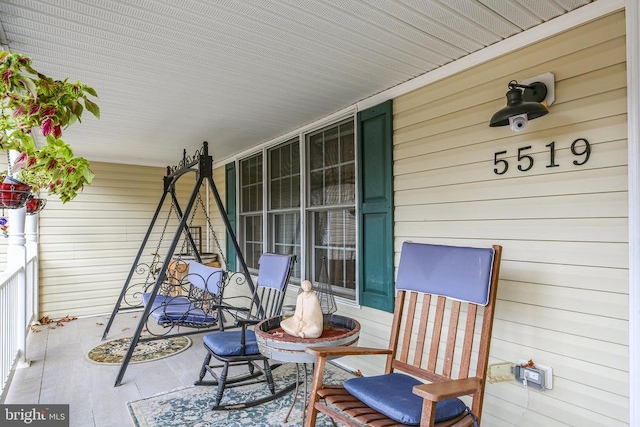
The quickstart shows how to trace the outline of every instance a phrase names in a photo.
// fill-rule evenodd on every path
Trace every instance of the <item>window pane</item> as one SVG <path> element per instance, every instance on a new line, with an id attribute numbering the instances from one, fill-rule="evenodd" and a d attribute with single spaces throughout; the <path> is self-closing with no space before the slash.
<path id="1" fill-rule="evenodd" d="M 292 178 L 292 188 L 291 199 L 292 203 L 291 207 L 300 207 L 300 177 L 301 176 L 297 175 Z"/>
<path id="2" fill-rule="evenodd" d="M 297 140 L 292 144 L 291 149 L 291 168 L 292 174 L 299 174 L 300 172 L 300 156 L 299 141 Z"/>
<path id="3" fill-rule="evenodd" d="M 309 177 L 310 206 L 355 204 L 355 162 L 353 132 L 353 122 L 351 121 L 327 129 L 309 137 L 309 148 L 311 169 Z M 315 174 L 323 169 L 323 183 L 320 182 L 320 176 Z M 324 145 L 319 143 L 320 134 L 324 139 Z M 322 184 L 322 201 L 320 198 L 319 189 Z M 319 152 L 321 147 L 325 148 L 323 152 Z M 322 156 L 322 163 L 317 157 Z"/>
<path id="4" fill-rule="evenodd" d="M 355 164 L 349 164 L 341 167 L 340 186 L 341 190 L 340 201 L 342 203 L 355 203 Z"/>
<path id="5" fill-rule="evenodd" d="M 298 261 L 293 273 L 294 277 L 300 278 L 300 255 L 301 251 L 300 240 L 300 215 L 297 213 L 276 214 L 273 216 L 274 232 L 273 230 L 274 252 L 280 254 L 294 254 L 298 257 Z"/>
<path id="6" fill-rule="evenodd" d="M 298 178 L 294 181 L 299 184 L 299 142 L 295 140 L 280 145 L 270 150 L 270 159 L 274 160 L 270 167 L 270 204 L 269 209 L 285 209 L 300 205 L 299 195 L 299 190 L 293 192 L 292 186 L 293 178 Z"/>
<path id="7" fill-rule="evenodd" d="M 280 175 L 281 165 L 281 161 L 280 150 L 275 149 L 270 152 L 269 160 L 270 158 L 270 178 L 278 178 Z"/>
<path id="8" fill-rule="evenodd" d="M 281 180 L 271 180 L 271 192 L 270 196 L 271 204 L 270 209 L 280 209 L 283 201 L 283 197 L 281 191 Z"/>
<path id="9" fill-rule="evenodd" d="M 323 167 L 323 134 L 319 133 L 310 137 L 309 152 L 310 169 L 315 170 L 319 169 Z"/>
<path id="10" fill-rule="evenodd" d="M 262 155 L 260 154 L 244 160 L 240 161 L 240 173 L 241 177 L 240 190 L 242 195 L 240 212 L 254 212 L 262 208 Z"/>
<path id="11" fill-rule="evenodd" d="M 338 131 L 338 127 L 325 131 L 324 159 L 324 166 L 331 166 L 335 165 L 339 163 L 339 148 Z"/>
<path id="12" fill-rule="evenodd" d="M 263 194 L 263 190 L 262 181 L 259 181 L 261 182 L 257 184 L 256 197 L 256 210 L 262 210 L 263 206 L 263 197 L 262 199 Z"/>
<path id="13" fill-rule="evenodd" d="M 340 202 L 340 194 L 339 173 L 338 167 L 334 167 L 326 170 L 325 181 L 325 204 L 336 204 Z"/>
<path id="14" fill-rule="evenodd" d="M 312 172 L 310 175 L 310 206 L 320 206 L 324 204 L 323 189 L 323 172 Z"/>
<path id="15" fill-rule="evenodd" d="M 350 122 L 340 126 L 340 136 L 341 156 L 340 163 L 354 161 L 355 157 L 353 124 L 354 123 Z"/>
<path id="16" fill-rule="evenodd" d="M 244 230 L 243 253 L 246 263 L 249 268 L 256 269 L 258 268 L 258 262 L 259 258 L 262 253 L 262 215 L 253 215 L 251 216 L 245 216 L 243 219 Z"/>
<path id="17" fill-rule="evenodd" d="M 281 154 L 281 165 L 282 171 L 281 176 L 287 176 L 291 174 L 291 160 L 290 145 L 288 144 L 280 148 Z"/>
<path id="18" fill-rule="evenodd" d="M 355 257 L 356 253 L 355 248 L 356 237 L 355 232 L 355 209 L 337 209 L 310 213 L 313 226 L 312 231 L 312 249 L 313 257 L 311 267 L 311 276 L 318 280 L 322 273 L 324 257 L 326 275 L 336 294 L 350 298 L 355 297 L 355 278 L 356 270 Z"/>
<path id="19" fill-rule="evenodd" d="M 281 181 L 281 196 L 282 194 L 281 200 L 282 200 L 281 204 L 281 208 L 291 208 L 291 178 L 283 178 Z"/>
<path id="20" fill-rule="evenodd" d="M 249 206 L 250 208 L 250 187 L 243 187 L 242 190 L 241 208 L 241 212 L 248 212 L 250 211 Z"/>

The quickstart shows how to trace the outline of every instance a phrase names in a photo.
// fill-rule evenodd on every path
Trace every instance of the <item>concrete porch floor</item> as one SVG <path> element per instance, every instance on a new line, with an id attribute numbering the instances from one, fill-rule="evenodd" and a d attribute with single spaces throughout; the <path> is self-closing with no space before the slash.
<path id="1" fill-rule="evenodd" d="M 27 354 L 31 366 L 15 370 L 4 404 L 70 404 L 70 427 L 120 427 L 133 425 L 125 402 L 131 401 L 179 388 L 191 386 L 197 378 L 202 361 L 206 352 L 202 345 L 202 334 L 189 336 L 193 342 L 190 348 L 176 355 L 155 361 L 129 365 L 120 386 L 113 387 L 120 365 L 101 365 L 91 362 L 84 357 L 86 353 L 101 342 L 102 335 L 109 315 L 78 319 L 52 329 L 45 326 L 39 326 L 40 333 L 30 333 L 28 339 Z M 131 336 L 137 325 L 137 313 L 126 313 L 117 315 L 107 340 Z"/>

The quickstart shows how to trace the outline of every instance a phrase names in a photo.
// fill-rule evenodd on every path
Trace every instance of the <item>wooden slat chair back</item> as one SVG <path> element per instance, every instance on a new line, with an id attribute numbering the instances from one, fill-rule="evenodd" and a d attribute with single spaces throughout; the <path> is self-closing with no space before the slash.
<path id="1" fill-rule="evenodd" d="M 379 349 L 356 347 L 316 347 L 306 350 L 317 355 L 306 427 L 314 426 L 318 410 L 349 426 L 369 425 L 379 427 L 412 425 L 448 427 L 470 426 L 479 421 L 483 402 L 484 379 L 486 375 L 502 247 L 476 248 L 421 244 L 405 242 L 402 249 L 396 284 L 397 293 L 388 349 Z M 322 377 L 326 361 L 328 357 L 370 354 L 387 354 L 384 375 L 349 380 L 344 385 L 324 385 Z M 458 396 L 471 395 L 470 409 Z M 436 424 L 436 417 L 447 420 Z M 405 405 L 396 403 L 406 398 Z"/>

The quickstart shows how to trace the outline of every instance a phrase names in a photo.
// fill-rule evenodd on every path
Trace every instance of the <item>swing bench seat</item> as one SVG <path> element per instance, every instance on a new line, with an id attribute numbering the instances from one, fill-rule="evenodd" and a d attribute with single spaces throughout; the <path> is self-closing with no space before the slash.
<path id="1" fill-rule="evenodd" d="M 165 326 L 181 325 L 195 327 L 203 327 L 215 325 L 221 316 L 220 309 L 220 303 L 225 275 L 225 271 L 220 268 L 207 266 L 195 261 L 190 261 L 188 272 L 176 286 L 190 285 L 188 294 L 173 296 L 169 294 L 156 294 L 152 301 L 152 293 L 143 293 L 142 302 L 145 307 L 151 305 L 149 314 L 157 320 L 158 324 Z"/>
<path id="2" fill-rule="evenodd" d="M 185 324 L 196 324 L 210 325 L 216 323 L 217 317 L 195 306 L 193 302 L 188 297 L 182 296 L 173 297 L 171 296 L 157 295 L 151 306 L 150 313 L 157 321 L 160 325 Z M 143 303 L 145 306 L 149 304 L 151 294 L 146 292 L 143 296 Z"/>

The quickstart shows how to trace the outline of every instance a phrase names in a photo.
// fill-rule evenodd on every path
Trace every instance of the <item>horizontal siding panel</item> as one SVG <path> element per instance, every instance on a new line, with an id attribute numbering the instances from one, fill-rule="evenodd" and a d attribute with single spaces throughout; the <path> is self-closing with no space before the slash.
<path id="1" fill-rule="evenodd" d="M 497 340 L 507 341 L 521 347 L 523 352 L 528 348 L 550 353 L 560 354 L 571 359 L 581 360 L 593 364 L 605 366 L 623 371 L 628 369 L 628 359 L 627 346 L 614 344 L 609 342 L 592 339 L 588 337 L 563 333 L 550 329 L 541 329 L 519 324 L 514 321 L 505 321 L 495 318 L 493 336 Z M 543 359 L 536 358 L 534 353 L 531 357 L 539 363 L 545 364 Z"/>
<path id="2" fill-rule="evenodd" d="M 628 193 L 620 191 L 607 193 L 574 194 L 570 195 L 491 200 L 459 202 L 455 204 L 455 209 L 449 204 L 433 204 L 400 206 L 395 209 L 394 216 L 397 222 L 460 220 L 481 220 L 501 218 L 506 219 L 517 217 L 523 219 L 581 218 L 596 218 L 600 217 L 615 218 L 626 217 L 628 210 Z"/>
<path id="3" fill-rule="evenodd" d="M 587 162 L 585 155 L 575 156 L 571 151 L 572 139 L 563 144 L 555 144 L 555 163 L 557 167 L 548 168 L 550 161 L 550 149 L 544 146 L 554 141 L 533 142 L 508 150 L 500 149 L 512 147 L 502 147 L 492 150 L 485 147 L 477 150 L 476 156 L 469 158 L 469 163 L 453 163 L 457 154 L 453 151 L 441 156 L 432 156 L 431 160 L 417 157 L 405 160 L 403 165 L 398 164 L 399 173 L 394 181 L 397 185 L 397 191 L 408 189 L 440 186 L 444 185 L 492 180 L 503 180 L 513 178 L 526 178 L 543 175 L 548 175 L 553 177 L 557 174 L 592 170 L 626 165 L 627 139 L 604 143 L 598 143 L 586 138 L 590 145 L 591 153 Z M 531 165 L 527 159 L 518 162 L 518 149 L 524 147 L 532 147 L 521 152 L 533 158 L 533 165 L 527 172 L 519 171 L 518 166 L 525 168 Z M 509 163 L 506 173 L 499 175 L 494 171 L 504 172 L 504 163 L 495 163 L 494 152 L 507 151 L 497 157 Z M 581 141 L 576 144 L 576 152 L 584 153 L 587 145 Z M 434 162 L 441 160 L 445 168 L 435 167 Z M 585 164 L 575 166 L 574 161 Z"/>
<path id="4" fill-rule="evenodd" d="M 587 193 L 623 192 L 627 190 L 627 166 L 615 167 L 591 170 L 578 170 L 561 174 L 547 174 L 515 177 L 431 188 L 424 188 L 400 191 L 396 192 L 394 198 L 397 206 L 428 203 L 447 203 L 474 200 L 484 200 L 511 199 L 521 197 L 540 197 L 556 195 Z"/>
<path id="5" fill-rule="evenodd" d="M 454 114 L 463 109 L 484 105 L 488 100 L 492 100 L 496 111 L 505 105 L 504 95 L 508 89 L 507 84 L 497 79 L 483 85 L 467 89 L 464 93 L 465 103 L 460 103 L 459 94 L 452 95 L 436 102 L 432 102 L 406 112 L 394 115 L 394 128 L 398 129 L 418 123 L 440 117 Z M 607 55 L 613 62 L 609 67 L 601 68 L 590 73 L 583 73 L 560 80 L 554 73 L 555 81 L 556 99 L 550 109 L 550 114 L 554 111 L 556 106 L 562 103 L 612 90 L 626 87 L 626 75 L 625 58 L 624 54 L 622 56 L 614 59 Z M 492 98 L 496 92 L 495 87 L 503 87 L 502 97 L 496 99 Z M 598 58 L 590 58 L 592 63 Z M 585 55 L 589 55 L 589 52 L 581 52 Z M 576 73 L 582 70 L 574 69 Z M 620 50 L 619 53 L 625 53 Z"/>
<path id="6" fill-rule="evenodd" d="M 496 152 L 507 151 L 498 158 L 507 160 L 510 164 L 506 174 L 499 177 L 540 173 L 556 173 L 578 168 L 572 161 L 584 162 L 585 156 L 574 155 L 571 151 L 571 146 L 574 141 L 583 138 L 587 140 L 592 148 L 588 161 L 579 167 L 590 168 L 606 166 L 612 164 L 627 164 L 626 157 L 621 155 L 626 147 L 626 116 L 614 116 L 591 123 L 585 123 L 550 131 L 531 133 L 528 139 L 515 140 L 507 142 L 500 140 L 460 147 L 449 146 L 435 152 L 413 153 L 411 157 L 395 160 L 394 166 L 397 177 L 396 184 L 402 189 L 408 186 L 403 180 L 429 182 L 433 179 L 437 180 L 438 174 L 451 174 L 447 169 L 452 168 L 460 175 L 459 168 L 490 162 L 481 172 L 488 172 L 497 178 L 494 169 L 496 165 L 494 161 Z M 528 172 L 522 172 L 517 169 L 518 149 L 530 146 L 523 154 L 531 155 L 534 159 L 534 165 Z M 550 163 L 550 143 L 554 143 L 555 163 L 558 167 L 546 168 Z M 585 146 L 583 142 L 578 142 L 576 148 L 582 150 Z M 525 161 L 522 166 L 528 166 Z"/>
<path id="7" fill-rule="evenodd" d="M 576 139 L 587 136 L 593 142 L 606 142 L 627 138 L 626 114 L 618 114 L 602 118 L 598 117 L 562 126 L 519 135 L 511 135 L 507 143 L 505 134 L 496 138 L 495 129 L 488 126 L 486 122 L 467 127 L 442 135 L 436 135 L 422 138 L 403 144 L 394 146 L 394 158 L 397 164 L 404 159 L 432 153 L 443 152 L 463 147 L 473 150 L 475 146 L 485 147 L 491 153 L 512 147 L 517 147 L 529 145 L 543 147 L 553 141 L 557 142 L 556 147 L 568 145 Z M 465 151 L 459 151 L 462 155 Z"/>
<path id="8" fill-rule="evenodd" d="M 480 87 L 486 87 L 491 92 L 481 99 L 485 102 L 489 99 L 503 99 L 508 88 L 506 83 L 512 79 L 521 80 L 521 76 L 528 77 L 542 74 L 546 72 L 552 71 L 557 82 L 583 74 L 620 64 L 625 63 L 626 55 L 624 36 L 591 46 L 586 49 L 562 57 L 553 62 L 552 68 L 545 62 L 530 68 L 528 60 L 523 68 L 526 72 L 519 70 L 504 76 L 496 77 L 495 68 L 491 69 L 490 81 L 484 82 Z M 454 92 L 447 92 L 442 99 L 436 97 L 443 92 L 434 86 L 438 84 L 429 86 L 428 97 L 433 97 L 431 102 L 426 104 L 416 104 L 416 97 L 412 102 L 394 101 L 394 109 L 398 120 L 394 122 L 394 126 L 401 127 L 407 122 L 411 122 L 410 117 L 415 116 L 414 121 L 424 120 L 421 115 L 427 115 L 435 107 L 443 110 L 452 109 L 457 105 L 459 109 L 464 106 L 475 105 L 478 101 L 463 104 L 459 103 L 460 89 L 466 88 L 470 76 L 465 75 L 460 80 Z M 475 89 L 471 87 L 464 91 L 465 98 L 470 90 Z M 411 104 L 415 107 L 407 109 Z M 450 90 L 452 85 L 448 83 Z M 408 97 L 402 97 L 401 101 Z"/>
<path id="9" fill-rule="evenodd" d="M 590 393 L 597 395 L 599 390 L 628 398 L 628 371 L 592 363 L 592 362 L 572 358 L 553 351 L 549 352 L 535 348 L 531 348 L 497 339 L 492 341 L 491 354 L 499 354 L 505 358 L 490 360 L 490 363 L 509 361 L 515 363 L 519 360 L 532 360 L 536 363 L 552 367 L 554 382 L 561 379 L 566 383 L 573 382 L 588 389 Z M 554 389 L 557 393 L 559 389 L 554 383 Z M 588 371 L 589 375 L 585 375 Z"/>
<path id="10" fill-rule="evenodd" d="M 609 274 L 602 277 L 598 275 L 598 287 L 602 288 L 602 282 L 624 293 L 628 288 L 628 272 L 617 270 L 628 268 L 628 245 L 624 243 L 594 242 L 577 245 L 573 242 L 500 240 L 487 238 L 483 239 L 428 237 L 420 238 L 413 236 L 396 236 L 395 241 L 396 248 L 400 248 L 404 241 L 411 241 L 419 243 L 446 244 L 460 246 L 469 246 L 484 247 L 499 244 L 503 246 L 503 262 L 501 266 L 501 277 L 510 273 L 510 269 L 519 264 L 512 263 L 504 264 L 508 261 L 519 261 L 528 264 L 526 274 L 541 274 L 538 270 L 546 270 L 558 273 L 566 264 L 568 268 L 564 274 L 568 277 L 572 277 L 576 274 L 572 267 L 578 267 L 611 268 Z M 400 252 L 396 252 L 395 265 L 399 265 Z M 545 264 L 544 269 L 536 268 L 536 264 Z M 592 282 L 585 280 L 585 286 Z"/>
<path id="11" fill-rule="evenodd" d="M 622 320 L 628 320 L 628 295 L 616 293 L 575 288 L 566 288 L 559 286 L 544 285 L 530 282 L 520 282 L 501 280 L 499 291 L 501 300 L 517 303 L 568 311 L 578 313 L 589 314 Z M 580 335 L 590 335 L 586 324 Z"/>
<path id="12" fill-rule="evenodd" d="M 628 322 L 622 319 L 600 316 L 595 313 L 580 313 L 579 310 L 568 311 L 561 307 L 553 308 L 537 305 L 532 301 L 526 299 L 527 294 L 515 297 L 516 301 L 507 301 L 517 290 L 513 289 L 503 292 L 504 287 L 500 287 L 498 292 L 497 317 L 504 320 L 517 319 L 519 323 L 542 329 L 551 329 L 565 333 L 579 335 L 588 335 L 595 339 L 622 345 L 628 345 Z"/>
<path id="13" fill-rule="evenodd" d="M 401 128 L 394 127 L 394 139 L 400 144 L 429 137 L 442 135 L 449 132 L 467 133 L 472 135 L 475 131 L 484 129 L 488 138 L 492 140 L 509 139 L 520 137 L 504 127 L 489 128 L 489 121 L 493 113 L 504 107 L 504 100 L 467 108 L 456 113 L 429 121 L 428 127 L 422 122 Z M 531 121 L 527 129 L 527 135 L 533 132 L 582 122 L 598 118 L 609 117 L 626 113 L 626 89 L 616 89 L 590 97 L 588 102 L 583 98 L 550 107 L 554 112 L 546 115 L 544 119 Z M 459 144 L 470 145 L 474 139 L 459 141 Z"/>
<path id="14" fill-rule="evenodd" d="M 485 239 L 492 237 L 498 240 L 570 241 L 577 242 L 628 242 L 628 226 L 626 218 L 591 218 L 587 219 L 575 219 L 537 220 L 520 219 L 488 221 L 448 221 L 426 222 L 409 222 L 397 223 L 394 234 L 400 236 L 464 238 Z"/>
<path id="15" fill-rule="evenodd" d="M 624 415 L 620 412 L 609 416 L 596 412 L 603 404 L 598 404 L 592 407 L 584 404 L 577 406 L 557 398 L 553 390 L 543 392 L 529 391 L 520 386 L 504 383 L 499 383 L 488 386 L 486 393 L 498 401 L 494 401 L 496 413 L 501 416 L 509 416 L 508 422 L 519 427 L 549 427 L 553 426 L 564 427 L 568 426 L 593 427 L 617 427 L 628 426 L 627 421 L 616 419 Z M 522 403 L 523 408 L 503 412 L 500 405 L 504 405 L 509 400 L 517 400 Z M 575 398 L 584 397 L 583 402 L 591 402 L 593 394 L 589 395 L 586 389 L 583 393 L 578 394 Z M 484 408 L 485 412 L 489 411 L 490 405 Z M 487 401 L 493 401 L 489 399 L 487 395 Z M 483 417 L 483 423 L 487 420 Z"/>
<path id="16" fill-rule="evenodd" d="M 562 259 L 551 259 L 546 262 L 555 261 L 555 264 L 542 264 L 529 259 L 523 262 L 512 261 L 510 257 L 501 267 L 501 279 L 510 280 L 520 280 L 524 278 L 533 283 L 544 284 L 554 286 L 564 286 L 570 288 L 577 288 L 595 290 L 605 290 L 613 293 L 628 294 L 628 271 L 624 268 L 604 268 L 581 260 L 581 264 L 573 265 Z M 547 245 L 547 252 L 555 254 L 553 246 Z M 511 257 L 511 246 L 507 246 L 507 251 Z M 595 246 L 593 243 L 587 246 Z M 621 255 L 625 254 L 620 250 Z M 618 245 L 623 249 L 623 245 Z"/>

